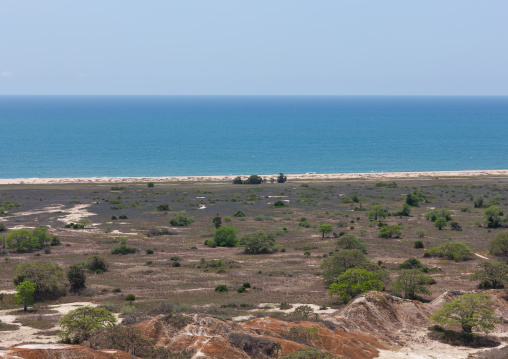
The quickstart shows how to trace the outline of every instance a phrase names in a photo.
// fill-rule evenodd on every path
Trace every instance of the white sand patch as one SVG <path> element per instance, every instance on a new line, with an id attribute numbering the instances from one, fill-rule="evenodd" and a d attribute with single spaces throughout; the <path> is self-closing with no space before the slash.
<path id="1" fill-rule="evenodd" d="M 475 255 L 483 259 L 489 260 L 490 259 L 477 253 L 475 253 Z"/>
<path id="2" fill-rule="evenodd" d="M 207 207 L 203 205 L 202 206 L 198 208 L 201 210 L 202 209 L 206 209 Z"/>
<path id="3" fill-rule="evenodd" d="M 27 229 L 33 229 L 36 227 L 32 226 L 19 225 L 9 228 L 10 230 Z"/>
<path id="4" fill-rule="evenodd" d="M 73 208 L 64 210 L 69 214 L 58 218 L 58 220 L 65 223 L 78 222 L 80 219 L 89 217 L 90 216 L 95 216 L 96 214 L 88 211 L 87 208 L 91 206 L 91 204 L 78 204 L 73 207 Z"/>
<path id="5" fill-rule="evenodd" d="M 241 316 L 233 317 L 232 320 L 235 321 L 247 321 L 255 318 L 255 316 L 251 315 L 243 315 L 245 316 Z"/>
<path id="6" fill-rule="evenodd" d="M 381 172 L 359 173 L 337 173 L 321 174 L 317 173 L 295 174 L 288 175 L 288 181 L 295 180 L 326 180 L 349 179 L 379 180 L 388 179 L 403 179 L 418 178 L 418 179 L 453 178 L 495 176 L 500 176 L 504 177 L 508 176 L 508 169 L 500 170 L 474 170 L 452 171 L 399 172 Z M 178 182 L 183 181 L 206 182 L 230 182 L 239 175 L 234 175 L 222 176 L 186 176 L 164 177 L 106 177 L 74 178 L 32 178 L 0 179 L 0 185 L 11 184 L 54 184 L 77 183 L 114 183 L 153 182 Z M 273 174 L 261 174 L 262 177 L 269 177 L 274 176 Z M 242 177 L 248 177 L 246 174 Z"/>
<path id="7" fill-rule="evenodd" d="M 63 344 L 25 344 L 21 345 L 15 346 L 15 348 L 28 349 L 50 349 L 57 350 L 69 348 L 69 345 Z"/>
<path id="8" fill-rule="evenodd" d="M 15 290 L 0 290 L 0 294 L 15 294 L 18 292 Z"/>
<path id="9" fill-rule="evenodd" d="M 292 305 L 292 308 L 284 310 L 280 309 L 280 304 L 268 303 L 263 303 L 259 304 L 258 309 L 254 309 L 253 311 L 258 311 L 261 309 L 265 309 L 262 307 L 270 307 L 270 310 L 273 311 L 283 312 L 287 314 L 290 313 L 294 312 L 295 309 L 300 306 L 307 306 L 311 307 L 314 312 L 320 314 L 330 314 L 334 313 L 338 310 L 336 309 L 330 308 L 324 309 L 320 309 L 320 306 L 313 304 L 290 303 L 288 303 Z"/>
<path id="10" fill-rule="evenodd" d="M 113 230 L 113 231 L 109 233 L 115 235 L 138 235 L 138 233 L 129 233 L 121 232 L 118 230 Z"/>

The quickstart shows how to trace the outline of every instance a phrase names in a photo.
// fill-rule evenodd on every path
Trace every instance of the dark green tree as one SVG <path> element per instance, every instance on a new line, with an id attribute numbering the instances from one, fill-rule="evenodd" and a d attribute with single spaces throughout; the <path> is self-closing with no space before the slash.
<path id="1" fill-rule="evenodd" d="M 243 183 L 248 184 L 262 184 L 260 183 L 264 182 L 263 178 L 257 175 L 252 175 Z"/>
<path id="2" fill-rule="evenodd" d="M 495 238 L 490 241 L 488 245 L 489 253 L 496 256 L 508 257 L 508 232 L 503 232 L 498 234 Z"/>
<path id="3" fill-rule="evenodd" d="M 85 288 L 86 276 L 84 270 L 80 267 L 74 265 L 69 268 L 69 270 L 67 273 L 68 280 L 70 284 L 70 291 L 74 293 L 78 293 Z"/>
<path id="4" fill-rule="evenodd" d="M 217 228 L 221 227 L 222 223 L 222 218 L 217 214 L 213 219 L 212 221 L 215 227 L 216 228 Z"/>
<path id="5" fill-rule="evenodd" d="M 368 215 L 368 218 L 371 219 L 377 220 L 380 218 L 386 218 L 386 217 L 388 214 L 386 210 L 384 209 L 382 205 L 375 205 L 371 210 Z"/>
<path id="6" fill-rule="evenodd" d="M 286 176 L 282 173 L 280 173 L 277 178 L 277 183 L 285 183 L 287 180 L 287 176 Z"/>
<path id="7" fill-rule="evenodd" d="M 499 227 L 499 222 L 500 224 L 502 212 L 499 207 L 495 206 L 491 206 L 487 208 L 486 208 L 483 215 L 482 219 L 486 227 L 492 228 L 496 228 Z"/>
<path id="8" fill-rule="evenodd" d="M 471 275 L 470 279 L 471 281 L 478 280 L 480 281 L 480 287 L 487 289 L 494 289 L 503 288 L 505 283 L 508 283 L 508 265 L 504 263 L 498 262 L 489 261 L 485 261 L 478 264 L 476 271 Z"/>
<path id="9" fill-rule="evenodd" d="M 268 234 L 261 230 L 251 233 L 245 235 L 240 238 L 239 245 L 245 246 L 245 253 L 250 254 L 255 254 L 270 253 L 273 249 L 274 244 L 275 246 L 275 240 L 273 235 Z"/>
<path id="10" fill-rule="evenodd" d="M 404 298 L 411 299 L 416 299 L 418 294 L 430 295 L 432 293 L 429 289 L 430 285 L 433 281 L 432 278 L 425 274 L 419 269 L 411 269 L 407 270 L 403 270 L 399 276 L 395 280 L 392 285 L 392 292 L 397 295 L 404 295 Z"/>

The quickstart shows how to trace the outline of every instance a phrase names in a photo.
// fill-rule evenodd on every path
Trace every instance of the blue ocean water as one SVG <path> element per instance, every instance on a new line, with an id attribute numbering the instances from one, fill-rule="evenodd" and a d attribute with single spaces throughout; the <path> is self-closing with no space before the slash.
<path id="1" fill-rule="evenodd" d="M 508 97 L 262 97 L 208 96 L 0 96 L 0 178 L 131 176 L 159 176 L 294 173 L 318 172 L 323 173 L 494 169 L 508 169 Z"/>

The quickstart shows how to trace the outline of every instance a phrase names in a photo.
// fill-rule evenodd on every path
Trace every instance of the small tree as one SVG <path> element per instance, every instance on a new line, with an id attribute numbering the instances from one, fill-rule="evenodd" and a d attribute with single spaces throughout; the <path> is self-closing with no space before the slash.
<path id="1" fill-rule="evenodd" d="M 47 228 L 45 227 L 41 227 L 39 228 L 35 228 L 32 233 L 35 241 L 37 242 L 37 248 L 42 248 L 47 244 L 51 242 L 51 237 L 47 232 Z"/>
<path id="2" fill-rule="evenodd" d="M 236 228 L 228 226 L 221 226 L 223 227 L 216 228 L 213 235 L 213 240 L 216 246 L 230 247 L 235 247 L 238 241 L 236 235 L 238 231 Z"/>
<path id="3" fill-rule="evenodd" d="M 222 218 L 217 214 L 213 219 L 212 221 L 215 227 L 216 228 L 217 228 L 221 227 L 222 223 Z"/>
<path id="4" fill-rule="evenodd" d="M 508 232 L 503 232 L 498 234 L 495 238 L 490 241 L 488 245 L 489 253 L 493 255 L 498 256 L 508 257 Z"/>
<path id="5" fill-rule="evenodd" d="M 380 228 L 380 236 L 383 238 L 398 238 L 401 236 L 402 232 L 401 233 L 402 226 L 400 225 L 385 225 Z"/>
<path id="6" fill-rule="evenodd" d="M 378 266 L 370 261 L 361 250 L 355 249 L 345 250 L 335 252 L 324 260 L 321 265 L 322 275 L 326 282 L 330 284 L 336 280 L 339 275 L 340 275 L 348 269 L 353 268 L 361 268 L 380 273 L 383 281 L 386 281 L 386 273 Z"/>
<path id="7" fill-rule="evenodd" d="M 79 343 L 89 338 L 92 333 L 96 330 L 110 327 L 115 325 L 116 319 L 114 315 L 109 311 L 103 308 L 96 308 L 89 306 L 86 306 L 73 310 L 60 319 L 60 325 L 64 331 L 58 335 L 65 341 L 75 343 Z"/>
<path id="8" fill-rule="evenodd" d="M 408 203 L 404 204 L 401 210 L 394 213 L 395 215 L 400 216 L 410 216 L 411 208 L 411 207 Z"/>
<path id="9" fill-rule="evenodd" d="M 277 178 L 277 183 L 285 183 L 287 180 L 287 176 L 286 176 L 282 173 L 280 173 Z"/>
<path id="10" fill-rule="evenodd" d="M 102 257 L 97 255 L 92 255 L 94 256 L 89 257 L 85 263 L 85 268 L 89 270 L 90 272 L 94 272 L 98 271 L 105 272 L 108 270 L 109 265 L 107 261 Z"/>
<path id="11" fill-rule="evenodd" d="M 331 233 L 333 231 L 332 227 L 333 226 L 329 224 L 325 224 L 321 223 L 317 228 L 318 232 L 321 232 L 322 234 L 322 238 L 326 237 L 325 236 L 325 233 Z"/>
<path id="12" fill-rule="evenodd" d="M 375 205 L 368 214 L 368 218 L 371 219 L 378 220 L 378 218 L 386 218 L 387 214 L 388 214 L 386 210 L 381 206 L 383 205 Z"/>
<path id="13" fill-rule="evenodd" d="M 15 269 L 15 275 L 13 279 L 14 284 L 17 285 L 25 281 L 30 281 L 36 285 L 36 290 L 34 296 L 36 301 L 40 301 L 48 299 L 54 299 L 66 294 L 66 286 L 67 278 L 65 270 L 60 266 L 54 262 L 38 261 L 31 262 L 23 262 L 18 264 Z"/>
<path id="14" fill-rule="evenodd" d="M 446 218 L 442 217 L 440 217 L 435 220 L 434 224 L 437 229 L 442 230 L 445 226 L 446 228 L 447 223 Z"/>
<path id="15" fill-rule="evenodd" d="M 338 238 L 337 243 L 338 246 L 344 249 L 356 249 L 360 250 L 364 253 L 367 253 L 367 249 L 365 245 L 363 240 L 356 237 L 355 235 L 351 234 L 344 234 Z"/>
<path id="16" fill-rule="evenodd" d="M 473 328 L 486 333 L 493 330 L 497 321 L 494 314 L 489 296 L 486 294 L 465 294 L 456 299 L 444 304 L 442 308 L 434 313 L 430 319 L 438 323 L 443 326 L 450 326 L 448 327 L 461 326 L 463 334 L 471 335 Z"/>
<path id="17" fill-rule="evenodd" d="M 271 252 L 275 244 L 275 240 L 272 234 L 268 234 L 261 230 L 251 233 L 245 235 L 240 238 L 239 245 L 245 246 L 245 253 L 250 254 L 258 254 L 267 253 Z"/>
<path id="18" fill-rule="evenodd" d="M 484 200 L 483 196 L 476 196 L 473 201 L 474 207 L 475 208 L 479 208 L 483 207 L 484 201 Z"/>
<path id="19" fill-rule="evenodd" d="M 433 282 L 432 278 L 427 275 L 423 273 L 418 269 L 411 269 L 407 270 L 403 270 L 393 283 L 392 286 L 392 292 L 397 295 L 404 295 L 404 298 L 411 299 L 416 299 L 417 294 L 429 295 L 432 293 L 429 289 L 430 284 Z"/>
<path id="20" fill-rule="evenodd" d="M 131 306 L 132 304 L 132 302 L 136 300 L 136 299 L 135 295 L 131 294 L 129 294 L 125 296 L 125 301 L 128 301 Z"/>
<path id="21" fill-rule="evenodd" d="M 364 292 L 375 290 L 382 290 L 384 286 L 382 281 L 379 278 L 379 274 L 374 272 L 370 272 L 364 269 L 358 268 L 353 268 L 347 270 L 337 278 L 337 282 L 329 285 L 329 295 L 339 294 L 341 300 L 346 303 L 356 296 Z"/>
<path id="22" fill-rule="evenodd" d="M 39 248 L 39 242 L 38 238 L 33 235 L 32 231 L 25 229 L 16 229 L 18 230 L 13 230 L 7 235 L 6 239 L 7 247 L 18 252 L 23 252 L 30 251 L 34 249 Z"/>
<path id="23" fill-rule="evenodd" d="M 74 293 L 79 293 L 82 289 L 86 288 L 85 284 L 86 280 L 85 272 L 82 268 L 75 265 L 72 265 L 67 273 L 67 275 L 71 288 L 70 286 L 70 291 Z"/>
<path id="24" fill-rule="evenodd" d="M 470 280 L 480 280 L 480 286 L 487 289 L 491 288 L 494 289 L 503 288 L 504 284 L 508 282 L 508 265 L 500 262 L 485 261 L 478 264 L 477 269 L 470 278 Z"/>
<path id="25" fill-rule="evenodd" d="M 36 290 L 36 285 L 33 283 L 29 281 L 25 281 L 20 283 L 16 286 L 17 294 L 15 294 L 15 300 L 19 303 L 25 304 L 24 305 L 24 311 L 27 311 L 27 307 L 28 305 L 32 305 L 35 301 L 34 296 L 34 294 Z"/>
<path id="26" fill-rule="evenodd" d="M 85 228 L 89 226 L 92 226 L 92 221 L 88 218 L 82 218 L 78 220 L 78 223 L 84 226 L 82 227 Z"/>
<path id="27" fill-rule="evenodd" d="M 484 214 L 482 218 L 483 222 L 487 227 L 492 228 L 497 228 L 499 225 L 501 218 L 502 212 L 499 207 L 493 206 L 491 206 L 485 209 Z"/>

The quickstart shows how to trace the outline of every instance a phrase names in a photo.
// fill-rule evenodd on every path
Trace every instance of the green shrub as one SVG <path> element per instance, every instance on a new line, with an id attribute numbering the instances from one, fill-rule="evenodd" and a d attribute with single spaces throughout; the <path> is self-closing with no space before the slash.
<path id="1" fill-rule="evenodd" d="M 223 227 L 216 228 L 213 235 L 213 242 L 216 246 L 229 247 L 234 247 L 237 245 L 238 241 L 236 234 L 238 231 L 236 228 L 228 226 L 221 226 Z"/>
<path id="2" fill-rule="evenodd" d="M 441 208 L 442 209 L 431 210 L 433 211 L 428 211 L 425 215 L 426 219 L 435 222 L 438 218 L 442 217 L 446 220 L 444 221 L 448 221 L 452 220 L 451 212 L 447 209 Z"/>
<path id="3" fill-rule="evenodd" d="M 155 252 L 151 249 L 146 249 L 146 254 L 149 255 L 153 254 Z"/>
<path id="4" fill-rule="evenodd" d="M 268 234 L 261 230 L 255 232 L 247 234 L 241 237 L 239 243 L 240 246 L 245 246 L 245 253 L 250 254 L 257 254 L 268 253 L 272 252 L 275 244 L 274 236 L 270 233 Z"/>
<path id="5" fill-rule="evenodd" d="M 497 234 L 495 238 L 490 241 L 488 245 L 489 253 L 496 256 L 508 257 L 508 232 L 503 232 L 498 234 Z"/>
<path id="6" fill-rule="evenodd" d="M 125 301 L 129 301 L 132 306 L 132 302 L 136 300 L 136 299 L 135 295 L 131 294 L 127 294 L 129 295 L 126 295 L 124 299 Z"/>
<path id="7" fill-rule="evenodd" d="M 460 242 L 452 241 L 453 242 L 448 242 L 432 248 L 428 250 L 429 255 L 433 257 L 437 257 L 444 258 L 457 261 L 462 261 L 471 260 L 474 254 L 470 248 L 466 245 Z"/>
<path id="8" fill-rule="evenodd" d="M 272 206 L 272 207 L 277 208 L 285 207 L 288 205 L 283 202 L 284 201 L 279 200 L 275 202 Z"/>
<path id="9" fill-rule="evenodd" d="M 401 236 L 401 232 L 402 226 L 400 225 L 385 225 L 380 228 L 380 236 L 383 238 L 398 238 Z"/>
<path id="10" fill-rule="evenodd" d="M 114 255 L 124 255 L 131 254 L 135 253 L 139 251 L 137 248 L 127 246 L 126 244 L 123 244 L 113 247 L 110 253 Z"/>
<path id="11" fill-rule="evenodd" d="M 92 255 L 94 256 L 89 257 L 85 263 L 85 268 L 91 272 L 97 272 L 97 270 L 101 270 L 102 272 L 106 272 L 108 269 L 109 265 L 106 260 L 102 257 L 97 255 Z"/>
<path id="12" fill-rule="evenodd" d="M 424 248 L 424 246 L 423 241 L 415 241 L 414 244 L 414 248 L 421 249 L 419 248 Z"/>
<path id="13" fill-rule="evenodd" d="M 218 285 L 215 289 L 216 292 L 228 292 L 229 290 L 226 285 Z"/>
<path id="14" fill-rule="evenodd" d="M 154 182 L 148 182 L 147 185 L 147 187 L 152 188 L 154 187 Z"/>
<path id="15" fill-rule="evenodd" d="M 125 219 L 123 220 L 128 219 L 127 215 L 124 214 L 126 213 L 122 213 L 119 217 L 119 219 Z"/>
<path id="16" fill-rule="evenodd" d="M 415 269 L 415 268 L 419 269 L 424 267 L 423 265 L 418 259 L 414 258 L 410 258 L 402 263 L 399 267 L 401 269 Z"/>
<path id="17" fill-rule="evenodd" d="M 195 220 L 191 217 L 187 217 L 183 214 L 185 213 L 177 213 L 174 218 L 170 220 L 170 224 L 173 226 L 187 226 L 193 223 L 194 221 Z"/>
<path id="18" fill-rule="evenodd" d="M 232 216 L 234 217 L 238 217 L 242 218 L 240 217 L 245 217 L 245 216 L 244 212 L 240 211 L 238 211 Z"/>
<path id="19" fill-rule="evenodd" d="M 420 229 L 416 231 L 417 236 L 420 238 L 424 238 L 426 234 L 427 234 L 425 230 Z"/>
<path id="20" fill-rule="evenodd" d="M 156 209 L 159 211 L 171 211 L 171 209 L 169 205 L 167 204 L 161 204 L 156 207 Z"/>
<path id="21" fill-rule="evenodd" d="M 238 293 L 242 293 L 246 291 L 248 289 L 243 286 L 242 286 L 238 288 L 237 291 Z"/>

